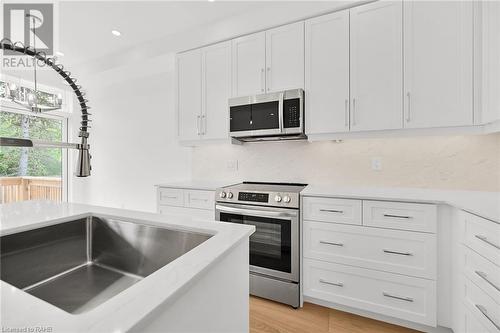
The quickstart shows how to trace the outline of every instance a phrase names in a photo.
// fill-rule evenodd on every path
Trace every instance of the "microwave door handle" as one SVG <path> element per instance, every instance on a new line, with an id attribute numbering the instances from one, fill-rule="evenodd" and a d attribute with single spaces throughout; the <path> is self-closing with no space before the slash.
<path id="1" fill-rule="evenodd" d="M 280 133 L 283 133 L 284 131 L 283 121 L 284 113 L 283 111 L 284 107 L 284 92 L 281 92 L 279 95 L 278 111 L 279 119 L 279 127 Z"/>

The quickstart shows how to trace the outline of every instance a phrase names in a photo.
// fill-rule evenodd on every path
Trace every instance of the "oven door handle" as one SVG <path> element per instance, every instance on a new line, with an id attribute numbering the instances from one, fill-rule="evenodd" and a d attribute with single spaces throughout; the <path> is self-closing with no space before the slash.
<path id="1" fill-rule="evenodd" d="M 260 217 L 273 217 L 277 218 L 282 217 L 286 218 L 289 217 L 297 217 L 297 212 L 293 211 L 289 212 L 281 212 L 271 211 L 252 209 L 248 209 L 231 207 L 216 205 L 216 210 L 223 212 L 240 214 L 245 215 Z"/>

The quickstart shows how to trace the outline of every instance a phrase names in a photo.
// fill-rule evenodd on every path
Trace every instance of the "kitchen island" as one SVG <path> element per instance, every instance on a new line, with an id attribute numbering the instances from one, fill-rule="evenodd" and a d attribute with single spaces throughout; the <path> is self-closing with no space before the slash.
<path id="1" fill-rule="evenodd" d="M 103 302 L 76 312 L 56 306 L 5 281 L 7 265 L 3 267 L 0 285 L 1 304 L 0 323 L 3 331 L 100 332 L 125 332 L 129 331 L 152 332 L 248 332 L 248 278 L 249 238 L 255 227 L 199 220 L 188 217 L 172 216 L 78 204 L 41 201 L 31 201 L 0 205 L 0 235 L 3 240 L 35 229 L 39 230 L 88 221 L 92 218 L 101 221 L 120 221 L 118 228 L 128 225 L 143 228 L 204 235 L 203 241 L 175 259 L 152 271 L 139 280 Z M 2 242 L 2 256 L 6 255 L 9 242 Z M 42 262 L 43 247 L 37 247 Z M 33 244 L 31 250 L 38 245 Z"/>

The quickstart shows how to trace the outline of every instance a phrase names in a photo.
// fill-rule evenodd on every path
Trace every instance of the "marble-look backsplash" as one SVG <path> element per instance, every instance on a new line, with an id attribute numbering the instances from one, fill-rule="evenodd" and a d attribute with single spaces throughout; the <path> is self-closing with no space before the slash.
<path id="1" fill-rule="evenodd" d="M 351 139 L 340 143 L 330 142 L 292 142 L 258 143 L 240 145 L 220 144 L 193 148 L 192 159 L 192 180 L 221 180 L 229 182 L 245 180 L 266 181 L 301 182 L 312 184 L 325 184 L 363 186 L 409 187 L 471 190 L 500 191 L 500 133 L 487 135 L 435 137 L 417 137 L 370 139 Z M 372 158 L 381 158 L 382 170 L 372 170 Z M 237 171 L 230 167 L 237 160 Z"/>

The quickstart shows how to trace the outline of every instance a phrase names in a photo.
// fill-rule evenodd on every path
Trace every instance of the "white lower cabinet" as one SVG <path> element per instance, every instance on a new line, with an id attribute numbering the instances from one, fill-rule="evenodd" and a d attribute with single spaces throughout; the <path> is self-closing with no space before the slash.
<path id="1" fill-rule="evenodd" d="M 309 258 L 357 266 L 400 274 L 432 279 L 436 278 L 436 238 L 434 234 L 417 233 L 398 230 L 388 230 L 375 228 L 308 221 L 304 221 L 304 256 Z"/>
<path id="2" fill-rule="evenodd" d="M 356 267 L 308 259 L 304 259 L 304 295 L 361 309 L 432 326 L 436 325 L 436 281 L 393 274 Z"/>
<path id="3" fill-rule="evenodd" d="M 453 315 L 452 320 L 452 327 L 455 333 L 500 333 L 500 263 L 498 259 L 500 255 L 500 248 L 498 244 L 500 227 L 498 223 L 457 209 L 452 222 L 456 228 L 452 234 L 452 255 L 453 262 L 451 278 Z"/>
<path id="4" fill-rule="evenodd" d="M 402 320 L 433 327 L 437 327 L 437 221 L 436 206 L 431 204 L 407 203 L 305 196 L 302 200 L 303 208 L 303 256 L 304 298 L 309 301 L 331 306 L 342 305 Z"/>
<path id="5" fill-rule="evenodd" d="M 177 188 L 159 187 L 157 197 L 157 209 L 158 213 L 168 215 L 185 215 L 193 218 L 213 220 L 215 219 L 215 201 L 214 199 L 215 191 L 205 190 L 198 190 Z"/>

